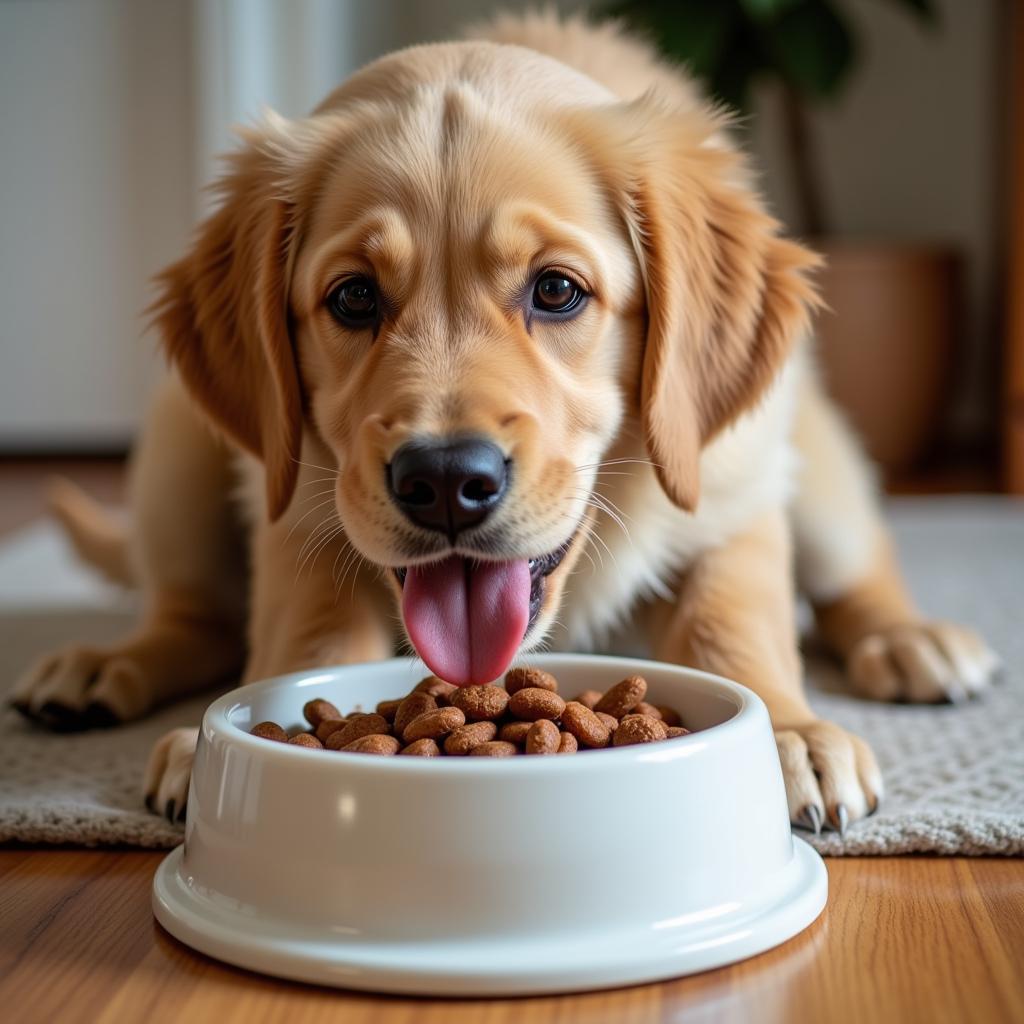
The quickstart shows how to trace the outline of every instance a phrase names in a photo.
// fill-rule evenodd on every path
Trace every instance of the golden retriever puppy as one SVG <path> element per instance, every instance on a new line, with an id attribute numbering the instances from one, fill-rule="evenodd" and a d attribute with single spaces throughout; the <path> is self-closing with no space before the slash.
<path id="1" fill-rule="evenodd" d="M 703 102 L 686 79 L 615 29 L 547 15 L 499 20 L 477 40 L 402 50 L 360 71 L 301 122 L 272 117 L 247 133 L 221 184 L 222 206 L 200 229 L 192 251 L 161 275 L 157 319 L 175 373 L 156 400 L 134 460 L 132 558 L 117 556 L 78 497 L 60 504 L 78 544 L 142 585 L 149 600 L 137 633 L 111 650 L 71 650 L 46 659 L 19 684 L 14 700 L 29 716 L 57 726 L 115 723 L 242 671 L 245 681 L 319 665 L 387 657 L 405 636 L 432 671 L 459 684 L 488 682 L 550 636 L 560 647 L 592 646 L 623 623 L 646 632 L 656 656 L 737 678 L 765 699 L 776 729 L 793 822 L 840 829 L 875 809 L 883 788 L 868 744 L 814 715 L 804 696 L 793 611 L 798 583 L 814 604 L 821 633 L 846 663 L 852 686 L 869 698 L 932 701 L 971 695 L 986 686 L 996 661 L 971 631 L 922 619 L 902 586 L 859 453 L 817 384 L 807 347 L 816 257 L 783 237 L 760 203 L 722 115 Z M 171 732 L 155 749 L 144 784 L 150 805 L 174 818 L 184 810 L 195 729 Z"/>

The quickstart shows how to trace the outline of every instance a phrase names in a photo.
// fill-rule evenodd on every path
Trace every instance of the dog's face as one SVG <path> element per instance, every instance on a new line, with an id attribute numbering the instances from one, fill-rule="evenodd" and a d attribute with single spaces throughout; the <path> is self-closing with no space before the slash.
<path id="1" fill-rule="evenodd" d="M 501 672 L 520 646 L 543 636 L 586 532 L 589 495 L 602 454 L 619 430 L 624 411 L 623 362 L 642 335 L 643 298 L 635 259 L 599 186 L 586 182 L 587 168 L 563 145 L 500 125 L 470 92 L 455 87 L 424 104 L 414 117 L 397 112 L 368 140 L 359 132 L 329 172 L 298 256 L 292 294 L 302 379 L 315 429 L 338 458 L 337 505 L 349 539 L 366 558 L 391 570 L 410 637 L 433 671 L 452 681 L 490 680 Z"/>
<path id="2" fill-rule="evenodd" d="M 682 129 L 666 114 L 592 104 L 579 109 L 514 90 L 507 96 L 460 81 L 426 80 L 399 92 L 374 70 L 301 129 L 276 123 L 239 158 L 223 210 L 210 222 L 191 258 L 168 271 L 162 319 L 169 350 L 198 398 L 235 439 L 265 458 L 272 515 L 282 513 L 293 489 L 302 424 L 314 430 L 338 460 L 336 502 L 348 538 L 363 556 L 388 570 L 410 638 L 433 672 L 458 683 L 490 681 L 547 630 L 590 526 L 599 461 L 624 426 L 642 429 L 666 490 L 684 508 L 696 503 L 696 462 L 702 444 L 751 402 L 772 377 L 798 330 L 808 292 L 801 279 L 802 251 L 782 242 L 735 177 L 736 161 L 710 137 L 718 126 L 708 119 Z"/>

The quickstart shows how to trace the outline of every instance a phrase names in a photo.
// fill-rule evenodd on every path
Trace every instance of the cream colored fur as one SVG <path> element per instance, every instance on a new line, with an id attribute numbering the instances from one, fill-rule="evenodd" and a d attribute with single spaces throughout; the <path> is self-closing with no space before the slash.
<path id="1" fill-rule="evenodd" d="M 793 821 L 842 829 L 877 806 L 883 784 L 868 743 L 814 717 L 803 694 L 794 618 L 795 576 L 816 605 L 819 627 L 863 694 L 886 699 L 936 700 L 980 693 L 995 670 L 994 656 L 969 629 L 923 620 L 901 585 L 864 460 L 816 381 L 807 335 L 813 256 L 782 237 L 759 203 L 721 117 L 708 109 L 693 84 L 616 29 L 547 15 L 500 19 L 479 33 L 490 42 L 417 48 L 386 58 L 351 79 L 301 123 L 275 118 L 249 132 L 223 184 L 224 206 L 203 228 L 192 252 L 162 275 L 158 316 L 175 370 L 157 397 L 133 463 L 134 555 L 120 557 L 90 506 L 64 495 L 61 507 L 82 552 L 143 583 L 149 602 L 137 634 L 109 650 L 77 648 L 47 657 L 19 682 L 13 700 L 26 715 L 53 728 L 112 723 L 244 670 L 244 681 L 320 664 L 385 657 L 400 637 L 392 566 L 402 565 L 401 518 L 381 490 L 389 454 L 413 432 L 484 431 L 515 457 L 521 483 L 499 513 L 510 558 L 544 554 L 579 529 L 569 555 L 550 580 L 538 626 L 525 638 L 524 652 L 552 638 L 571 647 L 592 645 L 627 619 L 648 631 L 659 656 L 738 678 L 764 698 L 775 724 Z M 537 232 L 553 234 L 596 281 L 593 304 L 570 325 L 532 337 L 496 311 L 475 245 L 505 254 L 537 248 Z M 323 315 L 324 286 L 359 246 L 373 254 L 409 313 L 381 345 L 341 334 Z M 175 730 L 155 749 L 143 783 L 150 806 L 175 818 L 184 810 L 195 730 Z M 469 213 L 495 214 L 483 235 Z M 387 211 L 373 205 L 387 188 L 396 197 Z"/>

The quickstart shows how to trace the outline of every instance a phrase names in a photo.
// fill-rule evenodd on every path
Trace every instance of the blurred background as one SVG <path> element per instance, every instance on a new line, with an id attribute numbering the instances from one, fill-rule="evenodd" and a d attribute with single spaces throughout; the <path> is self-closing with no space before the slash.
<path id="1" fill-rule="evenodd" d="M 1024 14 L 1010 0 L 641 0 L 634 2 L 557 3 L 557 8 L 617 15 L 656 41 L 670 59 L 688 63 L 712 94 L 742 111 L 739 133 L 752 153 L 771 207 L 792 233 L 820 248 L 830 259 L 823 283 L 831 310 L 818 320 L 826 376 L 895 490 L 1024 490 L 1024 231 L 1021 64 Z M 202 189 L 215 175 L 217 154 L 232 145 L 230 126 L 257 116 L 265 104 L 299 117 L 358 66 L 395 47 L 452 36 L 466 23 L 525 5 L 509 0 L 0 0 L 0 455 L 10 467 L 75 456 L 121 457 L 131 442 L 160 366 L 154 339 L 143 332 L 149 276 L 180 254 L 207 203 Z"/>

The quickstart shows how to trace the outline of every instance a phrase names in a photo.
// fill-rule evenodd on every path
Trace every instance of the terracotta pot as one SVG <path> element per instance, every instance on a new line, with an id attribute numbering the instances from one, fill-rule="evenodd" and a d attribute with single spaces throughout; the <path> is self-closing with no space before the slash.
<path id="1" fill-rule="evenodd" d="M 829 391 L 846 412 L 873 459 L 888 473 L 906 469 L 920 460 L 942 425 L 948 397 L 951 361 L 959 318 L 961 265 L 956 251 L 944 246 L 828 241 L 816 245 L 828 262 L 818 279 L 828 308 L 819 314 L 817 325 L 820 359 Z"/>

